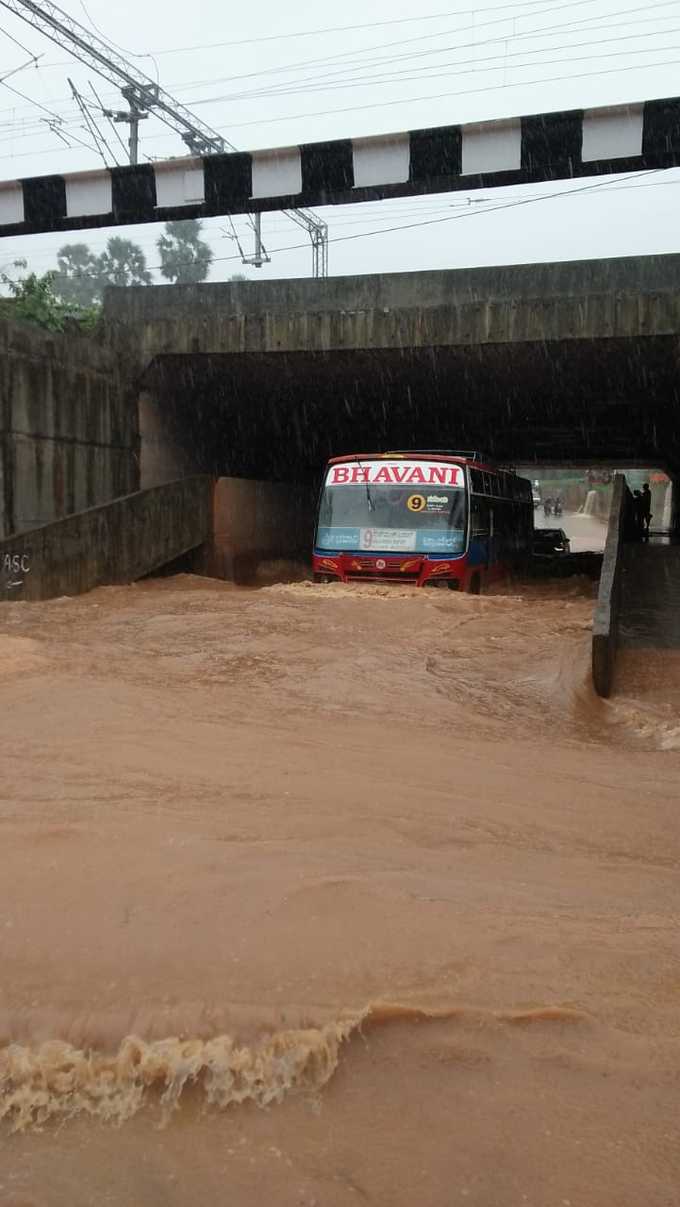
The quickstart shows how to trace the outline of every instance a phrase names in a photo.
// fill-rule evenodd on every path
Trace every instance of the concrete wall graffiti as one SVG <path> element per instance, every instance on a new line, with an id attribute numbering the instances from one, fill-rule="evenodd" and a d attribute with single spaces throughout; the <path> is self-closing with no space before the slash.
<path id="1" fill-rule="evenodd" d="M 30 533 L 0 542 L 0 600 L 36 600 L 79 594 L 100 585 L 130 583 L 200 547 L 211 537 L 213 525 L 213 481 L 207 477 L 196 476 L 128 495 L 97 508 L 92 508 L 36 529 Z"/>
<path id="2" fill-rule="evenodd" d="M 0 591 L 14 591 L 23 586 L 25 578 L 31 571 L 31 555 L 26 552 L 5 552 L 2 556 L 0 562 Z"/>

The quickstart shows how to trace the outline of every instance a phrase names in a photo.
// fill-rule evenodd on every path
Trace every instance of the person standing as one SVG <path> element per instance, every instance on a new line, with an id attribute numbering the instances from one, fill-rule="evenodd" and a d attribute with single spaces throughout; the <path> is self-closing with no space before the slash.
<path id="1" fill-rule="evenodd" d="M 649 537 L 649 532 L 652 515 L 651 508 L 651 492 L 649 483 L 644 483 L 641 498 L 641 510 L 643 535 L 648 541 Z"/>
<path id="2" fill-rule="evenodd" d="M 643 539 L 644 528 L 643 507 L 642 493 L 638 490 L 634 490 L 632 496 L 632 508 L 633 528 L 635 539 L 639 540 Z"/>

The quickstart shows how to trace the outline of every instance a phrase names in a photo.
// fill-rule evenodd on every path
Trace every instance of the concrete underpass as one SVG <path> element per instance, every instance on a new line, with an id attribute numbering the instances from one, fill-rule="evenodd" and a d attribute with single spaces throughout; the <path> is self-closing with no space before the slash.
<path id="1" fill-rule="evenodd" d="M 507 464 L 657 465 L 674 478 L 680 473 L 678 358 L 680 334 L 680 256 L 664 256 L 380 276 L 111 290 L 107 296 L 98 349 L 83 340 L 75 351 L 60 342 L 65 378 L 58 391 L 67 400 L 81 388 L 83 368 L 109 374 L 106 387 L 115 402 L 108 438 L 117 457 L 121 422 L 126 421 L 126 489 L 154 487 L 199 474 L 222 479 L 214 509 L 215 545 L 201 564 L 211 573 L 229 576 L 261 557 L 283 557 L 309 550 L 317 486 L 327 457 L 348 452 L 415 447 L 477 449 Z M 89 428 L 80 423 L 88 470 L 79 507 L 77 461 L 73 488 L 64 499 L 60 462 L 44 464 L 45 438 L 64 422 L 49 365 L 53 345 L 43 340 L 44 415 L 32 419 L 36 393 L 35 351 L 30 348 L 22 395 L 9 402 L 4 497 L 10 501 L 8 535 L 111 499 L 90 467 Z M 32 479 L 39 485 L 26 505 L 7 486 Z M 8 365 L 8 395 L 17 394 L 11 350 Z M 34 424 L 33 454 L 22 429 Z M 72 437 L 65 433 L 67 453 L 73 462 Z"/>
<path id="2" fill-rule="evenodd" d="M 645 340 L 582 341 L 456 348 L 334 350 L 324 353 L 165 355 L 156 358 L 144 377 L 145 407 L 152 409 L 168 440 L 193 471 L 287 480 L 314 481 L 329 456 L 352 452 L 409 448 L 481 449 L 497 460 L 513 463 L 645 463 L 673 467 L 680 455 L 676 423 L 678 402 L 676 341 L 671 336 Z"/>
<path id="3" fill-rule="evenodd" d="M 414 274 L 316 282 L 243 283 L 195 288 L 126 291 L 109 295 L 108 316 L 113 326 L 134 333 L 139 364 L 142 481 L 150 485 L 183 472 L 278 482 L 285 493 L 273 501 L 274 515 L 284 499 L 293 498 L 297 550 L 307 523 L 310 536 L 316 488 L 327 457 L 351 452 L 411 448 L 478 449 L 505 463 L 659 466 L 675 479 L 680 471 L 678 360 L 680 332 L 680 256 Z M 629 555 L 628 576 L 643 572 L 647 561 Z M 675 503 L 665 509 L 664 522 L 676 525 Z M 229 559 L 213 559 L 218 571 Z"/>
<path id="4" fill-rule="evenodd" d="M 604 261 L 310 281 L 289 281 L 111 291 L 106 308 L 109 331 L 135 353 L 141 405 L 143 474 L 150 484 L 175 469 L 310 483 L 316 480 L 327 456 L 350 451 L 410 447 L 478 448 L 505 462 L 645 464 L 680 470 L 678 355 L 680 332 L 680 257 L 666 256 Z"/>

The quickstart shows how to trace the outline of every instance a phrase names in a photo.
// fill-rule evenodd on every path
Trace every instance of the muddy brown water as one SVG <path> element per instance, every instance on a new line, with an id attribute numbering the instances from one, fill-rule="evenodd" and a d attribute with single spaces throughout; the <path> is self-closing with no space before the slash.
<path id="1" fill-rule="evenodd" d="M 5 604 L 0 615 L 0 959 L 0 1207 L 143 1207 L 217 1204 L 343 1207 L 348 1204 L 501 1207 L 666 1207 L 680 1202 L 680 942 L 678 934 L 680 663 L 627 653 L 614 700 L 596 701 L 587 680 L 593 587 L 584 581 L 515 587 L 479 599 L 446 592 L 295 584 L 248 591 L 181 577 L 39 604 Z"/>

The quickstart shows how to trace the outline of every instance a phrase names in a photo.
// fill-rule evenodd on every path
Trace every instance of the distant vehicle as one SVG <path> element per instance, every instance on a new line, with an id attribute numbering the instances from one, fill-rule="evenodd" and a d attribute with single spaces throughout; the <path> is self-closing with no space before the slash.
<path id="1" fill-rule="evenodd" d="M 478 594 L 487 584 L 501 578 L 530 557 L 533 529 L 531 482 L 475 453 L 419 450 L 344 456 L 332 459 L 327 466 L 320 498 L 313 561 L 314 578 L 319 582 L 395 582 L 418 586 L 446 584 L 449 588 Z"/>
<path id="2" fill-rule="evenodd" d="M 570 541 L 563 529 L 559 528 L 549 528 L 534 531 L 533 544 L 533 553 L 535 557 L 547 557 L 564 556 L 570 553 Z"/>

